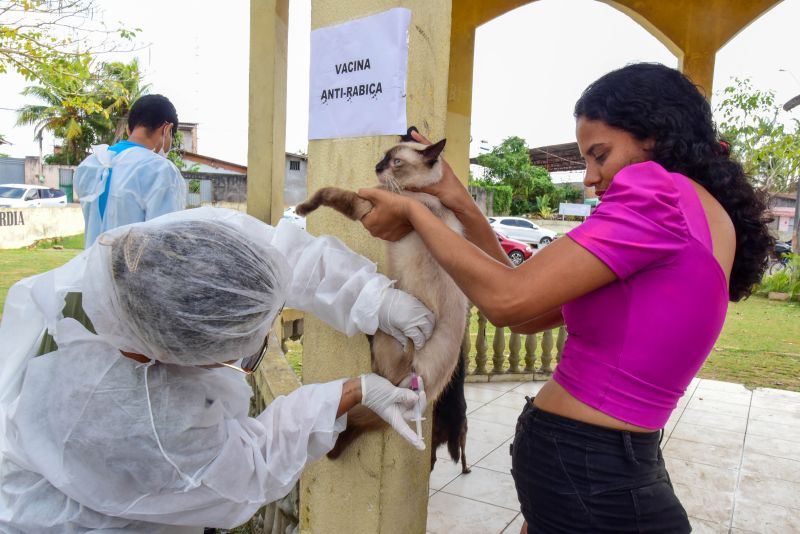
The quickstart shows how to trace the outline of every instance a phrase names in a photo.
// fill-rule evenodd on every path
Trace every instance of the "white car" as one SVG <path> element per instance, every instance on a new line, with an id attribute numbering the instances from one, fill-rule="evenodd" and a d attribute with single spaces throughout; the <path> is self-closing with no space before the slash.
<path id="1" fill-rule="evenodd" d="M 288 220 L 300 228 L 304 230 L 306 229 L 306 219 L 295 212 L 295 207 L 290 207 L 285 209 L 282 218 Z"/>
<path id="2" fill-rule="evenodd" d="M 22 184 L 0 184 L 0 208 L 55 207 L 62 207 L 67 205 L 67 198 L 65 192 L 61 190 L 38 185 Z"/>
<path id="3" fill-rule="evenodd" d="M 534 244 L 538 246 L 544 246 L 556 239 L 557 233 L 551 230 L 540 227 L 527 219 L 519 217 L 492 217 L 488 219 L 490 224 L 496 231 L 506 235 L 510 238 L 525 243 Z"/>

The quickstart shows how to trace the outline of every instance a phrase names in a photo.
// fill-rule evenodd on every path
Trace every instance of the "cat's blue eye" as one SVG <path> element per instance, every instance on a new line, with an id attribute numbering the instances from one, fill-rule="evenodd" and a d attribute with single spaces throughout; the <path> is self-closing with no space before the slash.
<path id="1" fill-rule="evenodd" d="M 394 159 L 392 163 L 393 165 L 397 166 L 402 164 L 402 160 L 398 159 Z"/>

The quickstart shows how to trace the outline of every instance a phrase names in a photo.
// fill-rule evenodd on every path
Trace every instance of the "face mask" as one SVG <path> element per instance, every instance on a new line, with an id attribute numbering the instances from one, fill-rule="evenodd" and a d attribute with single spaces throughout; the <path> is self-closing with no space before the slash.
<path id="1" fill-rule="evenodd" d="M 165 138 L 166 127 L 162 132 L 162 141 L 161 148 L 157 151 L 154 150 L 155 153 L 165 158 L 167 157 L 167 153 L 164 149 L 166 145 Z"/>

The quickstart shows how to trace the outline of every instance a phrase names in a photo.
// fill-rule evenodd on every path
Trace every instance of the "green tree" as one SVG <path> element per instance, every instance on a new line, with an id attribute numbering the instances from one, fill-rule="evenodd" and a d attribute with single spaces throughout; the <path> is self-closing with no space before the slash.
<path id="1" fill-rule="evenodd" d="M 753 88 L 749 79 L 734 78 L 734 83 L 723 90 L 716 111 L 721 118 L 718 127 L 721 137 L 731 144 L 732 154 L 741 162 L 754 184 L 769 191 L 792 191 L 797 186 L 800 175 L 800 120 L 784 121 L 785 113 L 775 101 L 774 91 L 763 91 Z"/>
<path id="2" fill-rule="evenodd" d="M 568 203 L 581 203 L 583 200 L 583 190 L 575 188 L 565 184 L 555 186 L 551 198 L 551 206 L 554 210 L 558 210 L 559 204 L 563 202 Z"/>
<path id="3" fill-rule="evenodd" d="M 131 106 L 140 97 L 148 93 L 150 88 L 150 84 L 142 84 L 142 76 L 137 58 L 134 58 L 130 63 L 118 62 L 102 63 L 99 69 L 97 79 L 97 92 L 103 108 L 103 113 L 110 121 L 111 138 L 107 141 L 112 144 L 126 137 L 127 121 Z"/>
<path id="4" fill-rule="evenodd" d="M 44 131 L 48 131 L 63 142 L 61 152 L 48 157 L 47 163 L 76 164 L 87 156 L 92 145 L 101 143 L 112 144 L 123 137 L 130 107 L 137 98 L 146 92 L 149 86 L 142 84 L 138 63 L 135 59 L 128 63 L 117 62 L 100 64 L 96 74 L 92 73 L 87 62 L 80 58 L 75 58 L 69 66 L 69 76 L 51 72 L 42 80 L 43 84 L 24 88 L 22 95 L 36 98 L 41 103 L 24 105 L 19 111 L 17 125 L 34 125 L 34 138 L 40 139 Z"/>
<path id="5" fill-rule="evenodd" d="M 511 187 L 513 198 L 527 201 L 531 198 L 551 193 L 554 188 L 548 172 L 542 168 L 531 164 L 529 150 L 524 139 L 513 136 L 506 139 L 489 153 L 478 156 L 477 163 L 487 169 L 485 178 L 494 183 L 501 183 Z"/>
<path id="6" fill-rule="evenodd" d="M 77 164 L 86 156 L 91 145 L 98 141 L 98 130 L 107 129 L 107 121 L 102 114 L 103 108 L 92 87 L 92 77 L 88 67 L 88 62 L 81 58 L 74 58 L 70 66 L 70 76 L 63 76 L 58 73 L 50 73 L 42 80 L 44 84 L 26 87 L 22 92 L 24 96 L 33 97 L 41 103 L 24 105 L 18 112 L 17 126 L 33 125 L 34 129 L 34 139 L 41 139 L 45 131 L 51 131 L 55 137 L 64 140 L 60 157 L 64 163 Z"/>
<path id="7" fill-rule="evenodd" d="M 54 74 L 70 75 L 73 61 L 88 62 L 99 54 L 116 50 L 121 42 L 131 41 L 140 29 L 131 30 L 121 27 L 110 29 L 94 16 L 98 12 L 95 0 L 0 0 L 0 74 L 14 69 L 29 81 L 51 79 Z"/>

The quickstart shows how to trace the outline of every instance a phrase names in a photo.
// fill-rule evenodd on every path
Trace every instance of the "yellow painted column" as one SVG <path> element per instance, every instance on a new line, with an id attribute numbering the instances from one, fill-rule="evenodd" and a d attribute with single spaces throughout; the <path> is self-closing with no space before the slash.
<path id="1" fill-rule="evenodd" d="M 465 183 L 469 180 L 469 156 L 471 125 L 471 110 L 475 39 L 474 6 L 470 5 L 471 0 L 455 0 L 452 9 L 451 39 L 447 107 L 447 127 L 446 132 L 447 142 L 444 155 L 456 174 Z"/>
<path id="2" fill-rule="evenodd" d="M 308 467 L 301 479 L 300 505 L 301 511 L 300 531 L 304 533 L 390 534 L 399 533 L 424 534 L 427 517 L 428 481 L 431 451 L 416 451 L 394 432 L 388 430 L 361 437 L 336 461 L 322 460 Z M 415 124 L 432 138 L 443 138 L 446 128 L 447 86 L 450 40 L 450 0 L 355 0 L 347 3 L 335 0 L 312 0 L 312 29 L 344 22 L 397 7 L 405 7 L 413 10 L 410 28 L 407 90 L 407 115 L 409 124 Z M 386 150 L 399 140 L 394 136 L 382 136 L 311 141 L 309 145 L 308 192 L 330 185 L 354 190 L 377 183 L 374 168 Z M 346 338 L 316 319 L 306 316 L 304 328 L 303 382 L 307 384 L 354 376 L 370 371 L 370 356 L 366 338 L 362 335 Z M 375 260 L 382 271 L 385 266 L 385 244 L 369 236 L 360 225 L 329 209 L 322 208 L 307 219 L 311 234 L 330 234 L 339 237 L 352 249 Z M 426 443 L 430 444 L 430 416 L 425 423 Z"/>
<path id="3" fill-rule="evenodd" d="M 679 70 L 688 76 L 694 84 L 700 87 L 707 99 L 711 98 L 713 90 L 713 82 L 716 51 L 698 51 L 690 49 L 685 52 L 679 62 Z"/>
<path id="4" fill-rule="evenodd" d="M 247 212 L 251 215 L 276 225 L 283 212 L 283 199 L 285 164 L 286 88 L 287 72 L 288 0 L 250 0 L 250 53 Z"/>
<path id="5" fill-rule="evenodd" d="M 689 76 L 695 84 L 701 87 L 708 98 L 712 96 L 715 55 L 726 43 L 781 0 L 743 0 L 735 2 L 724 0 L 600 0 L 625 13 L 656 37 L 678 57 L 680 70 Z"/>

